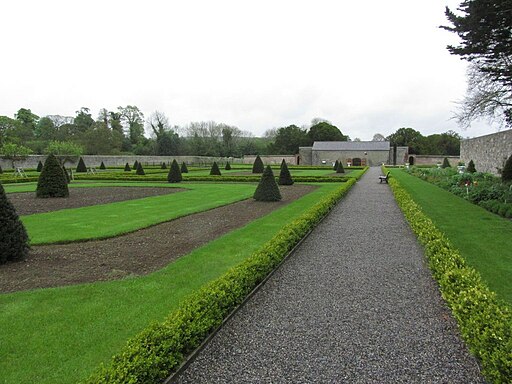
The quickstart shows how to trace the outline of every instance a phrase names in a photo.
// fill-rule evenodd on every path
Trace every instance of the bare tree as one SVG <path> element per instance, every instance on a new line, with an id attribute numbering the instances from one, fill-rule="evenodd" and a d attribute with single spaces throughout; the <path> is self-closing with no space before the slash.
<path id="1" fill-rule="evenodd" d="M 158 138 L 162 136 L 166 131 L 170 130 L 170 126 L 169 121 L 166 115 L 162 112 L 156 110 L 148 117 L 146 126 L 148 130 L 152 136 L 156 136 Z"/>
<path id="2" fill-rule="evenodd" d="M 374 135 L 372 141 L 384 141 L 386 140 L 385 136 L 381 135 L 383 134 L 377 133 L 375 134 Z"/>

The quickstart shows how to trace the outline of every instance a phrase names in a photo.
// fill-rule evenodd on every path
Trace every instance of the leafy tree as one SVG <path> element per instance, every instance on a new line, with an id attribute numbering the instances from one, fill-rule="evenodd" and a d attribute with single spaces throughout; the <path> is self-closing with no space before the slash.
<path id="1" fill-rule="evenodd" d="M 14 207 L 7 197 L 4 188 L 0 182 L 0 264 L 5 263 L 8 261 L 19 261 L 25 259 L 29 250 L 29 239 L 26 230 L 17 213 Z"/>
<path id="2" fill-rule="evenodd" d="M 231 170 L 231 166 L 229 162 L 230 161 L 226 162 L 225 169 L 226 170 Z"/>
<path id="3" fill-rule="evenodd" d="M 80 157 L 77 165 L 76 172 L 79 173 L 87 172 L 87 168 L 84 161 L 82 157 Z"/>
<path id="4" fill-rule="evenodd" d="M 312 140 L 308 135 L 305 129 L 302 129 L 294 125 L 289 125 L 291 126 L 280 128 L 278 129 L 275 137 L 275 141 L 271 148 L 272 151 L 276 154 L 294 154 L 298 153 L 300 146 L 308 146 L 312 144 Z M 263 172 L 263 169 L 260 171 Z"/>
<path id="5" fill-rule="evenodd" d="M 101 161 L 101 165 L 100 163 L 99 169 L 105 170 L 106 168 L 103 161 Z"/>
<path id="6" fill-rule="evenodd" d="M 131 143 L 135 145 L 142 141 L 144 138 L 144 114 L 135 106 L 131 106 L 129 105 L 125 107 L 118 107 L 118 111 L 120 112 L 121 116 L 121 122 L 127 126 Z"/>
<path id="7" fill-rule="evenodd" d="M 507 160 L 501 174 L 503 183 L 504 182 L 508 182 L 512 181 L 512 154 Z"/>
<path id="8" fill-rule="evenodd" d="M 43 167 L 43 165 L 41 161 L 39 161 L 37 167 L 36 171 L 39 172 L 41 172 Z"/>
<path id="9" fill-rule="evenodd" d="M 450 168 L 451 166 L 449 162 L 448 158 L 445 157 L 442 164 L 442 168 Z"/>
<path id="10" fill-rule="evenodd" d="M 417 131 L 412 128 L 400 128 L 394 133 L 387 137 L 387 140 L 391 142 L 391 145 L 402 146 L 409 146 L 409 153 L 414 154 L 420 154 L 423 137 L 421 133 Z"/>
<path id="11" fill-rule="evenodd" d="M 178 183 L 182 181 L 182 173 L 178 164 L 175 158 L 171 164 L 170 169 L 168 175 L 168 182 L 171 183 Z"/>
<path id="12" fill-rule="evenodd" d="M 373 135 L 372 141 L 384 141 L 386 140 L 385 136 L 381 135 L 383 134 L 377 133 Z"/>
<path id="13" fill-rule="evenodd" d="M 468 164 L 467 171 L 471 173 L 475 173 L 476 171 L 475 165 L 473 161 L 474 160 L 470 160 Z"/>
<path id="14" fill-rule="evenodd" d="M 461 40 L 460 46 L 449 45 L 447 48 L 451 54 L 459 56 L 471 63 L 473 74 L 480 78 L 479 73 L 483 75 L 482 79 L 487 82 L 486 91 L 471 94 L 474 87 L 468 88 L 470 90 L 463 104 L 472 99 L 471 103 L 475 108 L 466 109 L 466 122 L 480 116 L 489 116 L 489 111 L 497 107 L 501 108 L 507 125 L 512 125 L 512 104 L 509 100 L 512 96 L 512 40 L 510 33 L 510 27 L 512 23 L 512 0 L 464 0 L 457 9 L 462 14 L 456 14 L 447 7 L 445 14 L 451 25 L 441 27 L 458 35 Z M 500 102 L 506 102 L 500 106 Z"/>
<path id="15" fill-rule="evenodd" d="M 83 133 L 92 128 L 95 122 L 91 115 L 89 108 L 83 107 L 78 111 L 76 111 L 76 116 L 73 122 L 70 133 L 73 135 L 77 135 Z"/>
<path id="16" fill-rule="evenodd" d="M 178 155 L 179 151 L 179 135 L 171 130 L 165 132 L 158 136 L 156 140 L 157 148 L 157 155 L 163 156 L 167 156 Z"/>
<path id="17" fill-rule="evenodd" d="M 339 160 L 336 160 L 333 167 L 333 170 L 336 171 L 338 167 Z"/>
<path id="18" fill-rule="evenodd" d="M 39 119 L 35 128 L 35 136 L 40 139 L 47 141 L 54 140 L 58 140 L 59 136 L 58 135 L 58 128 L 50 117 L 46 116 Z"/>
<path id="19" fill-rule="evenodd" d="M 15 163 L 16 161 L 25 159 L 28 155 L 32 153 L 31 149 L 22 145 L 12 143 L 8 143 L 3 145 L 0 149 L 0 157 L 11 160 L 13 170 L 15 167 Z"/>
<path id="20" fill-rule="evenodd" d="M 124 171 L 127 172 L 131 172 L 131 169 L 128 162 L 125 164 Z"/>
<path id="21" fill-rule="evenodd" d="M 68 160 L 74 162 L 78 156 L 80 156 L 83 152 L 83 148 L 79 145 L 75 143 L 68 141 L 54 141 L 50 141 L 44 151 L 45 154 L 51 154 L 55 155 L 62 165 Z"/>
<path id="22" fill-rule="evenodd" d="M 141 162 L 137 163 L 136 174 L 139 175 L 145 175 L 145 172 L 143 168 L 141 163 L 139 163 Z"/>
<path id="23" fill-rule="evenodd" d="M 43 168 L 39 177 L 36 192 L 36 196 L 42 198 L 64 197 L 68 197 L 69 195 L 68 183 L 64 172 L 57 158 L 52 154 L 50 154 L 45 161 Z"/>
<path id="24" fill-rule="evenodd" d="M 257 155 L 253 164 L 252 171 L 252 173 L 263 173 L 264 171 L 264 165 L 259 155 Z"/>
<path id="25" fill-rule="evenodd" d="M 283 158 L 280 169 L 280 174 L 278 184 L 281 185 L 293 185 L 294 182 L 292 178 L 288 168 L 285 160 Z"/>
<path id="26" fill-rule="evenodd" d="M 336 173 L 345 173 L 344 167 L 343 166 L 342 161 L 339 161 L 336 169 Z"/>
<path id="27" fill-rule="evenodd" d="M 210 171 L 210 175 L 216 175 L 220 176 L 221 174 L 220 170 L 216 162 L 217 161 L 214 161 Z"/>
<path id="28" fill-rule="evenodd" d="M 322 121 L 312 126 L 307 134 L 310 139 L 311 143 L 318 141 L 347 141 L 348 137 L 343 135 L 337 127 L 333 125 L 328 122 Z"/>
<path id="29" fill-rule="evenodd" d="M 275 180 L 274 175 L 269 164 L 264 171 L 254 194 L 253 198 L 258 201 L 280 201 L 282 198 L 279 188 Z"/>
<path id="30" fill-rule="evenodd" d="M 181 173 L 188 173 L 188 169 L 186 163 L 184 162 L 182 162 L 181 169 Z"/>
<path id="31" fill-rule="evenodd" d="M 14 134 L 18 128 L 21 124 L 20 121 L 11 118 L 6 116 L 0 116 L 0 146 L 4 145 L 7 142 L 11 142 L 18 141 Z"/>

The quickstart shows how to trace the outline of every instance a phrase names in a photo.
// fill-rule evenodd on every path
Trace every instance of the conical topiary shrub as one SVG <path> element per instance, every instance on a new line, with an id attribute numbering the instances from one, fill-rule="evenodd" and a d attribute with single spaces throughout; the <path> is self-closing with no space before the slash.
<path id="1" fill-rule="evenodd" d="M 136 174 L 139 175 L 145 175 L 145 173 L 141 163 L 139 162 L 137 163 Z"/>
<path id="2" fill-rule="evenodd" d="M 504 167 L 502 171 L 502 180 L 503 182 L 507 182 L 512 181 L 512 154 L 507 160 Z"/>
<path id="3" fill-rule="evenodd" d="M 167 166 L 165 162 L 162 162 L 161 167 L 161 169 L 167 169 Z"/>
<path id="4" fill-rule="evenodd" d="M 229 162 L 226 162 L 225 168 L 223 169 L 227 170 L 231 170 L 231 166 Z"/>
<path id="5" fill-rule="evenodd" d="M 336 173 L 345 173 L 345 171 L 343 165 L 341 161 L 339 161 L 336 169 Z"/>
<path id="6" fill-rule="evenodd" d="M 36 196 L 41 198 L 64 197 L 69 197 L 69 192 L 68 185 L 66 177 L 62 167 L 56 157 L 51 153 L 47 158 L 39 177 L 36 192 Z"/>
<path id="7" fill-rule="evenodd" d="M 105 166 L 103 161 L 101 161 L 101 165 L 100 163 L 99 169 L 104 170 L 106 169 L 106 166 Z"/>
<path id="8" fill-rule="evenodd" d="M 339 162 L 340 161 L 336 160 L 333 167 L 333 170 L 336 171 L 338 167 Z"/>
<path id="9" fill-rule="evenodd" d="M 280 201 L 282 198 L 279 188 L 275 180 L 274 175 L 269 164 L 264 171 L 254 194 L 253 198 L 258 201 Z"/>
<path id="10" fill-rule="evenodd" d="M 263 173 L 265 168 L 263 163 L 259 155 L 258 154 L 253 164 L 252 173 Z"/>
<path id="11" fill-rule="evenodd" d="M 3 172 L 1 165 L 0 168 L 0 174 L 4 173 Z"/>
<path id="12" fill-rule="evenodd" d="M 80 157 L 76 170 L 77 173 L 83 172 L 87 172 L 87 168 L 84 161 L 82 157 Z"/>
<path id="13" fill-rule="evenodd" d="M 41 172 L 43 167 L 43 165 L 41 161 L 39 161 L 37 167 L 36 171 L 39 172 Z"/>
<path id="14" fill-rule="evenodd" d="M 23 224 L 19 218 L 12 203 L 8 200 L 2 184 L 0 184 L 0 265 L 8 261 L 17 261 L 25 259 L 29 250 L 28 237 L 27 233 Z"/>
<path id="15" fill-rule="evenodd" d="M 184 162 L 182 162 L 181 169 L 181 173 L 188 173 L 188 169 L 186 163 Z"/>
<path id="16" fill-rule="evenodd" d="M 125 164 L 124 171 L 126 172 L 130 172 L 131 170 L 131 169 L 128 162 Z"/>
<path id="17" fill-rule="evenodd" d="M 167 178 L 169 183 L 178 183 L 182 181 L 182 173 L 178 164 L 176 160 L 174 160 L 171 164 L 169 172 Z"/>
<path id="18" fill-rule="evenodd" d="M 445 157 L 442 164 L 442 168 L 450 168 L 451 166 L 449 162 L 448 158 Z"/>
<path id="19" fill-rule="evenodd" d="M 137 160 L 135 160 L 134 164 L 132 168 L 132 169 L 137 170 L 138 164 L 139 164 Z"/>
<path id="20" fill-rule="evenodd" d="M 210 172 L 210 175 L 216 175 L 221 176 L 221 173 L 219 168 L 216 162 L 214 160 L 214 164 L 213 162 Z"/>
<path id="21" fill-rule="evenodd" d="M 470 160 L 468 164 L 467 171 L 467 172 L 474 173 L 476 172 L 475 164 L 474 164 L 473 160 Z"/>
<path id="22" fill-rule="evenodd" d="M 281 185 L 293 185 L 294 182 L 292 178 L 286 163 L 284 159 L 283 158 L 281 165 L 280 174 L 278 184 Z"/>

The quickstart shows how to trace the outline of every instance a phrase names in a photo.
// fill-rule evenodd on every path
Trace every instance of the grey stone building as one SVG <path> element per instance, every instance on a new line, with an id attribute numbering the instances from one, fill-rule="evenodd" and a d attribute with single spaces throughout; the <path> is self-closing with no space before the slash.
<path id="1" fill-rule="evenodd" d="M 333 164 L 336 160 L 341 161 L 344 166 L 357 166 L 361 165 L 376 166 L 383 164 L 394 164 L 394 151 L 389 141 L 331 141 L 329 142 L 314 142 L 312 147 L 300 147 L 298 163 L 305 165 L 320 165 Z M 396 160 L 396 164 L 403 165 L 408 161 L 408 147 L 397 147 Z"/>

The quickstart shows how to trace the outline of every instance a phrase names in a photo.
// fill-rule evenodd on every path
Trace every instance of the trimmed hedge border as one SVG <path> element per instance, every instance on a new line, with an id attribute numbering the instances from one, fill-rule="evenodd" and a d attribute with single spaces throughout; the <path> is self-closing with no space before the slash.
<path id="1" fill-rule="evenodd" d="M 480 274 L 473 268 L 467 265 L 465 260 L 460 253 L 424 213 L 395 178 L 390 178 L 389 182 L 397 202 L 414 232 L 425 249 L 431 271 L 439 286 L 442 296 L 450 308 L 458 324 L 461 334 L 472 354 L 480 360 L 485 378 L 494 383 L 512 383 L 512 312 L 510 307 L 504 302 L 498 299 L 482 280 Z"/>
<path id="2" fill-rule="evenodd" d="M 205 339 L 221 325 L 224 319 L 242 303 L 247 295 L 275 269 L 301 239 L 307 235 L 349 190 L 356 180 L 352 178 L 335 191 L 323 199 L 291 223 L 285 226 L 268 242 L 258 251 L 238 265 L 232 268 L 221 277 L 207 284 L 183 301 L 177 310 L 171 313 L 163 323 L 154 323 L 130 340 L 120 353 L 114 356 L 108 365 L 102 365 L 97 372 L 84 382 L 89 384 L 96 383 L 156 383 L 162 381 L 178 368 L 187 355 L 194 351 Z"/>

